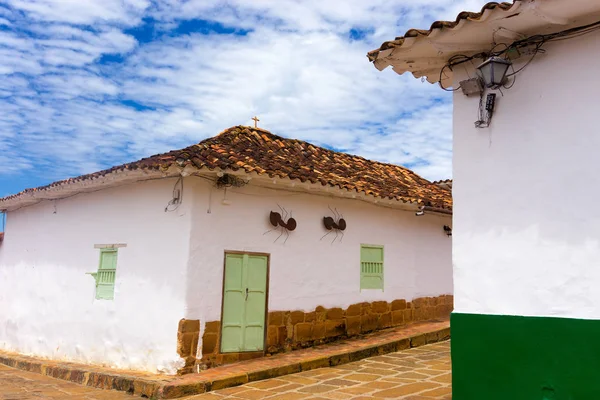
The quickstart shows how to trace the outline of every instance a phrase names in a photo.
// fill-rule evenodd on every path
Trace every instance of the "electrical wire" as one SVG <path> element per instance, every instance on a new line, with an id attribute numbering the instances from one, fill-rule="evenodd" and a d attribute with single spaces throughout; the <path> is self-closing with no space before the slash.
<path id="1" fill-rule="evenodd" d="M 473 58 L 463 55 L 459 54 L 454 56 L 453 56 L 449 59 L 447 64 L 443 66 L 441 70 L 440 71 L 439 81 L 438 82 L 440 87 L 444 90 L 449 92 L 453 92 L 458 90 L 461 89 L 460 85 L 456 88 L 454 88 L 450 89 L 443 86 L 442 81 L 442 76 L 444 73 L 445 68 L 449 68 L 452 72 L 452 66 L 454 65 L 458 65 L 468 61 Z M 462 59 L 460 62 L 455 60 Z M 446 78 L 448 77 L 447 75 Z"/>
<path id="2" fill-rule="evenodd" d="M 476 122 L 475 123 L 475 127 L 480 128 L 484 128 L 489 127 L 490 121 L 490 116 L 488 112 L 486 111 L 484 106 L 483 99 L 485 94 L 485 90 L 482 90 L 480 94 L 479 104 L 478 109 L 478 118 Z"/>
<path id="3" fill-rule="evenodd" d="M 566 40 L 578 37 L 600 30 L 600 20 L 590 24 L 572 28 L 562 31 L 549 34 L 540 34 L 521 39 L 509 44 L 500 43 L 496 44 L 487 52 L 482 52 L 472 55 L 457 54 L 449 58 L 447 62 L 442 68 L 440 72 L 439 86 L 446 91 L 457 91 L 460 87 L 453 89 L 444 88 L 441 82 L 442 76 L 446 68 L 452 70 L 454 66 L 477 59 L 485 59 L 491 57 L 499 57 L 503 56 L 507 59 L 507 53 L 521 49 L 525 49 L 533 46 L 533 53 L 531 57 L 523 66 L 509 74 L 507 77 L 513 76 L 521 71 L 529 65 L 538 54 L 545 51 L 542 47 L 549 42 Z M 503 50 L 495 51 L 496 48 L 501 45 L 505 47 Z M 508 88 L 512 87 L 513 83 Z"/>
<path id="4" fill-rule="evenodd" d="M 172 212 L 177 210 L 181 204 L 183 200 L 183 191 L 184 187 L 183 182 L 183 178 L 184 177 L 180 176 L 175 183 L 173 189 L 172 195 L 172 199 L 168 203 L 164 211 L 167 212 Z"/>
<path id="5" fill-rule="evenodd" d="M 506 75 L 507 80 L 512 77 L 512 83 L 505 82 L 501 85 L 494 88 L 499 90 L 502 95 L 501 87 L 508 89 L 512 88 L 516 81 L 516 75 L 529 66 L 539 53 L 545 53 L 543 47 L 547 42 L 560 41 L 575 38 L 600 30 L 600 21 L 586 25 L 572 28 L 562 31 L 544 35 L 542 34 L 535 35 L 515 41 L 510 44 L 500 43 L 494 44 L 490 51 L 486 52 L 481 52 L 473 55 L 457 54 L 449 58 L 446 64 L 441 68 L 438 82 L 440 87 L 445 91 L 453 92 L 459 90 L 461 87 L 454 88 L 450 89 L 443 86 L 442 81 L 443 76 L 448 77 L 444 73 L 447 67 L 452 72 L 454 66 L 469 62 L 473 63 L 473 59 L 486 59 L 492 57 L 500 57 L 509 58 L 511 52 L 517 52 L 519 55 L 525 52 L 531 53 L 531 57 L 519 68 L 515 70 L 514 66 L 511 62 L 511 68 L 512 72 Z M 478 128 L 485 128 L 490 126 L 493 110 L 488 110 L 484 100 L 485 88 L 480 94 L 478 113 L 478 118 L 474 125 Z M 497 51 L 498 46 L 504 46 L 504 49 Z M 491 135 L 490 137 L 490 147 L 491 145 Z"/>
<path id="6" fill-rule="evenodd" d="M 503 86 L 505 89 L 509 89 L 513 87 L 516 81 L 516 75 L 515 77 L 516 72 L 515 72 L 513 64 L 511 64 L 510 66 L 511 70 L 512 68 L 513 74 L 507 75 L 507 77 L 512 76 L 513 76 L 513 78 L 511 84 L 507 86 L 505 83 Z"/>
<path id="7" fill-rule="evenodd" d="M 444 90 L 445 91 L 453 92 L 458 90 L 460 89 L 460 85 L 458 88 L 455 88 L 449 89 L 443 86 L 442 81 L 442 76 L 444 72 L 445 68 L 449 68 L 451 70 L 453 69 L 449 66 L 451 65 L 445 64 L 440 71 L 439 81 L 438 81 L 440 88 Z"/>
<path id="8" fill-rule="evenodd" d="M 514 71 L 514 66 L 513 69 L 513 73 L 506 75 L 506 77 L 510 77 L 517 74 L 517 73 L 521 71 L 529 65 L 533 60 L 539 52 L 545 52 L 543 51 L 545 50 L 541 49 L 541 45 L 537 46 L 536 47 L 533 54 L 529 60 L 520 68 L 518 70 Z"/>
<path id="9" fill-rule="evenodd" d="M 494 45 L 490 51 L 491 52 L 493 53 L 495 48 L 498 46 L 502 45 L 505 46 L 505 50 L 509 48 L 509 45 L 505 43 L 498 43 Z"/>

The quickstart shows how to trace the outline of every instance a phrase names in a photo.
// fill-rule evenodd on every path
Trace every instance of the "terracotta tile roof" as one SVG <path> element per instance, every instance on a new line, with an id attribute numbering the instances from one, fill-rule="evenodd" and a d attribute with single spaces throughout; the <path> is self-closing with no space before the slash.
<path id="1" fill-rule="evenodd" d="M 449 190 L 451 191 L 452 189 L 453 180 L 451 179 L 448 179 L 444 180 L 440 180 L 432 182 L 435 185 L 444 189 Z"/>
<path id="2" fill-rule="evenodd" d="M 441 30 L 445 28 L 454 28 L 463 20 L 479 20 L 487 10 L 493 10 L 497 8 L 506 11 L 510 9 L 515 3 L 522 0 L 513 0 L 513 2 L 489 2 L 483 6 L 480 12 L 472 12 L 464 11 L 458 14 L 455 21 L 435 21 L 428 30 L 416 29 L 409 29 L 403 36 L 397 37 L 393 40 L 384 42 L 379 48 L 369 52 L 367 55 L 370 61 L 375 61 L 380 51 L 382 51 L 402 46 L 406 38 L 410 38 L 422 36 L 428 36 L 435 30 Z"/>
<path id="3" fill-rule="evenodd" d="M 273 178 L 277 177 L 332 186 L 364 193 L 370 195 L 451 210 L 452 206 L 451 196 L 444 190 L 406 168 L 396 165 L 372 161 L 361 157 L 333 151 L 300 140 L 288 139 L 275 135 L 265 130 L 243 126 L 236 126 L 223 131 L 218 135 L 186 148 L 153 156 L 98 172 L 69 179 L 34 189 L 27 189 L 20 193 L 0 199 L 0 209 L 3 201 L 18 197 L 30 192 L 39 191 L 71 183 L 97 178 L 114 172 L 140 169 L 165 170 L 174 165 L 181 167 L 192 166 L 199 169 L 243 171 Z"/>

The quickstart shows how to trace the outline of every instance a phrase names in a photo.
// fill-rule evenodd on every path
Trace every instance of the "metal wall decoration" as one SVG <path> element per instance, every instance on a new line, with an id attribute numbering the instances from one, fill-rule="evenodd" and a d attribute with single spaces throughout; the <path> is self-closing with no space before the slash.
<path id="1" fill-rule="evenodd" d="M 445 226 L 444 224 L 443 229 L 447 236 L 452 236 L 452 228 L 446 225 Z"/>
<path id="2" fill-rule="evenodd" d="M 281 213 L 273 211 L 270 212 L 269 219 L 270 222 L 275 228 L 268 231 L 263 234 L 266 234 L 275 230 L 281 230 L 280 235 L 275 239 L 274 243 L 276 242 L 285 234 L 286 237 L 284 243 L 288 240 L 289 236 L 289 232 L 294 231 L 297 226 L 297 222 L 292 216 L 292 212 L 289 212 L 284 208 L 278 205 L 280 209 Z"/>
<path id="3" fill-rule="evenodd" d="M 325 227 L 329 232 L 324 235 L 321 239 L 323 239 L 332 232 L 335 232 L 336 234 L 332 242 L 332 245 L 336 240 L 341 233 L 340 242 L 341 242 L 343 238 L 344 233 L 343 231 L 347 228 L 347 224 L 342 214 L 337 211 L 337 209 L 333 210 L 329 207 L 328 207 L 334 215 L 334 217 L 329 216 L 323 217 L 323 222 Z"/>

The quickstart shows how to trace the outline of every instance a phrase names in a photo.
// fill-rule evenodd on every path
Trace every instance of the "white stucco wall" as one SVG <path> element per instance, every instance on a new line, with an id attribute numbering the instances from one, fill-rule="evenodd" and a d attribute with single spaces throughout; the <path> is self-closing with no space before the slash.
<path id="1" fill-rule="evenodd" d="M 600 169 L 598 121 L 598 93 L 600 89 L 600 75 L 596 66 L 600 60 L 600 34 L 596 32 L 579 38 L 545 45 L 546 54 L 539 54 L 533 62 L 517 75 L 515 86 L 498 95 L 496 111 L 489 129 L 474 129 L 479 99 L 466 97 L 459 91 L 454 94 L 454 152 L 453 173 L 454 217 L 453 256 L 456 312 L 591 318 L 600 318 L 600 210 L 595 204 L 600 188 Z M 457 82 L 465 77 L 463 68 L 454 68 Z M 527 57 L 516 63 L 515 68 L 521 67 Z"/>
<path id="2" fill-rule="evenodd" d="M 316 306 L 341 307 L 364 301 L 404 299 L 453 293 L 451 258 L 451 240 L 443 231 L 443 225 L 451 225 L 451 217 L 431 215 L 417 217 L 414 212 L 382 207 L 356 200 L 336 198 L 255 187 L 253 183 L 246 187 L 229 189 L 226 194 L 231 205 L 223 205 L 224 191 L 211 187 L 211 184 L 199 178 L 193 178 L 194 208 L 192 215 L 193 222 L 188 270 L 187 318 L 199 318 L 204 322 L 221 319 L 224 250 L 270 253 L 269 311 L 284 310 L 314 310 Z M 385 245 L 385 290 L 360 290 L 360 243 Z M 269 211 L 278 211 L 278 204 L 292 211 L 298 225 L 285 244 L 282 238 L 274 244 L 279 232 L 264 233 L 272 228 L 268 221 Z M 328 205 L 342 213 L 348 225 L 342 242 L 332 243 L 334 233 L 320 240 L 327 231 L 323 226 L 322 217 L 331 215 Z"/>
<path id="3" fill-rule="evenodd" d="M 185 297 L 185 278 L 189 243 L 191 194 L 184 193 L 184 202 L 176 212 L 165 212 L 164 208 L 171 197 L 175 179 L 164 179 L 109 189 L 56 201 L 48 201 L 8 213 L 5 240 L 0 246 L 0 348 L 52 358 L 102 364 L 120 368 L 173 372 L 181 361 L 176 351 L 178 321 L 183 317 Z M 97 271 L 100 253 L 94 244 L 125 243 L 127 247 L 119 249 L 114 301 L 96 300 L 94 279 L 85 273 Z"/>
<path id="4" fill-rule="evenodd" d="M 388 208 L 356 200 L 261 188 L 254 185 L 227 190 L 228 205 L 222 204 L 224 193 L 201 177 L 184 178 L 184 200 L 176 212 L 163 212 L 170 199 L 175 179 L 144 182 L 48 202 L 8 212 L 5 241 L 0 245 L 0 348 L 49 358 L 107 365 L 112 367 L 173 373 L 182 362 L 176 351 L 177 328 L 180 318 L 200 319 L 202 323 L 220 319 L 222 295 L 224 250 L 270 253 L 269 310 L 314 310 L 315 306 L 343 307 L 363 301 L 404 299 L 453 293 L 451 259 L 451 239 L 444 234 L 443 225 L 451 225 L 451 217 L 428 214 L 417 218 L 414 212 Z M 95 244 L 127 244 L 119 250 L 114 301 L 95 300 L 94 279 L 85 272 L 96 272 L 100 254 Z M 385 245 L 385 290 L 360 290 L 360 243 Z M 268 221 L 269 211 L 278 210 L 277 203 L 292 211 L 299 225 L 285 244 L 283 238 L 274 243 L 279 233 L 263 234 L 272 228 Z M 339 209 L 349 224 L 342 241 L 332 244 L 334 233 L 320 240 L 326 232 L 321 218 L 331 214 L 327 206 Z"/>

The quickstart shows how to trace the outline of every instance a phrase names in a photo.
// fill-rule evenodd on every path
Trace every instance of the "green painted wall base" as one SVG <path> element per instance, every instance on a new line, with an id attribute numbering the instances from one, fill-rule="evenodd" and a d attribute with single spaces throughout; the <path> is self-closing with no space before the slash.
<path id="1" fill-rule="evenodd" d="M 584 320 L 580 319 L 467 314 L 453 313 L 451 317 L 451 347 L 453 378 L 453 400 L 591 400 L 600 399 L 600 320 Z"/>

